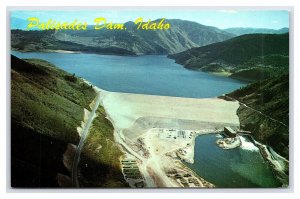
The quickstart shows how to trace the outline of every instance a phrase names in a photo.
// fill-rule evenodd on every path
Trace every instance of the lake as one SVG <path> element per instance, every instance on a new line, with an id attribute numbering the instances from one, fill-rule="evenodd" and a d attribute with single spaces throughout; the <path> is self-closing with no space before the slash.
<path id="1" fill-rule="evenodd" d="M 165 56 L 152 55 L 142 56 L 121 56 L 107 55 L 87 54 L 49 53 L 35 52 L 25 53 L 12 51 L 12 54 L 20 58 L 37 58 L 46 60 L 54 64 L 58 67 L 70 73 L 75 73 L 75 75 L 86 79 L 96 86 L 109 91 L 131 93 L 168 96 L 196 98 L 203 98 L 216 97 L 230 92 L 246 85 L 246 83 L 229 78 L 216 76 L 208 73 L 186 69 L 181 65 L 175 63 L 174 60 L 170 59 Z"/>
<path id="2" fill-rule="evenodd" d="M 242 146 L 234 149 L 225 150 L 217 146 L 216 142 L 221 136 L 218 134 L 208 134 L 206 135 L 197 136 L 195 142 L 195 160 L 194 164 L 185 164 L 195 171 L 200 176 L 219 187 L 224 188 L 239 188 L 280 187 L 281 183 L 275 178 L 270 167 L 261 155 L 257 147 L 245 137 L 241 138 L 242 142 Z"/>

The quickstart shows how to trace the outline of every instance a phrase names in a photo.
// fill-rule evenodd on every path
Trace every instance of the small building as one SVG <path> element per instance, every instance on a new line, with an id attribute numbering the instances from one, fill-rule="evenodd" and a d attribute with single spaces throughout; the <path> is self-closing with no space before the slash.
<path id="1" fill-rule="evenodd" d="M 230 127 L 224 127 L 224 132 L 226 136 L 227 134 L 227 136 L 232 138 L 236 137 L 236 132 Z"/>

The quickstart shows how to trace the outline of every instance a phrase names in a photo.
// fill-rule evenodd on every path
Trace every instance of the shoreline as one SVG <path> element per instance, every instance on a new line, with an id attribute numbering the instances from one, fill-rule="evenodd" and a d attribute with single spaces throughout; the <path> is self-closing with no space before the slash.
<path id="1" fill-rule="evenodd" d="M 41 51 L 43 52 L 47 52 L 62 53 L 71 54 L 75 54 L 82 53 L 80 51 L 76 51 L 64 50 L 47 50 L 45 51 Z"/>
<path id="2" fill-rule="evenodd" d="M 252 141 L 257 148 L 258 148 L 260 153 L 264 160 L 271 168 L 276 178 L 281 182 L 283 187 L 288 187 L 289 185 L 289 175 L 285 173 L 289 171 L 289 161 L 275 152 L 271 147 L 261 143 L 252 138 Z"/>
<path id="3" fill-rule="evenodd" d="M 128 54 L 108 53 L 101 53 L 85 51 L 80 51 L 62 50 L 58 49 L 58 50 L 45 49 L 37 51 L 24 51 L 17 49 L 11 49 L 14 51 L 25 53 L 39 52 L 44 53 L 56 53 L 75 54 L 87 54 L 104 55 L 121 56 L 132 57 L 145 56 L 152 55 L 161 56 L 165 56 L 169 59 L 175 60 L 171 58 L 170 58 L 168 54 Z M 205 71 L 191 67 L 186 67 L 185 65 L 175 62 L 176 63 L 179 65 L 180 65 L 186 69 L 189 70 L 197 71 L 209 74 L 215 76 L 220 77 L 224 77 L 243 82 L 247 83 L 247 84 L 255 82 L 256 80 L 244 78 L 242 77 L 232 77 L 231 75 L 235 74 L 228 71 L 219 72 L 211 71 Z"/>

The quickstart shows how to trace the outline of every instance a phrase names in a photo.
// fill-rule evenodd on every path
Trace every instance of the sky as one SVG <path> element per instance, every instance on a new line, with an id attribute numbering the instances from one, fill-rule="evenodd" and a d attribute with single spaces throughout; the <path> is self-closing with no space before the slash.
<path id="1" fill-rule="evenodd" d="M 143 21 L 154 20 L 159 18 L 172 19 L 180 19 L 194 21 L 204 25 L 213 26 L 222 29 L 234 27 L 243 27 L 262 28 L 279 29 L 285 27 L 289 27 L 289 12 L 284 10 L 230 10 L 194 9 L 173 8 L 165 9 L 160 8 L 144 9 L 136 8 L 126 9 L 122 9 L 110 8 L 112 9 L 96 10 L 61 10 L 63 11 L 55 10 L 41 10 L 37 11 L 25 10 L 16 10 L 11 12 L 11 17 L 27 20 L 30 17 L 38 17 L 41 22 L 46 22 L 50 19 L 65 22 L 72 22 L 76 19 L 80 21 L 86 22 L 90 25 L 92 25 L 95 18 L 102 17 L 106 18 L 107 22 L 122 23 L 129 21 L 133 21 L 141 16 L 145 20 Z"/>

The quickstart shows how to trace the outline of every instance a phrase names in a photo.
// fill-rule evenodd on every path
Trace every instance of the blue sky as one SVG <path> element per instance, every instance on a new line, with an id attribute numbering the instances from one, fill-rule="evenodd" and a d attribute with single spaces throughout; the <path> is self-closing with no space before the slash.
<path id="1" fill-rule="evenodd" d="M 129 21 L 133 21 L 139 17 L 143 17 L 145 21 L 154 20 L 158 18 L 175 19 L 180 19 L 194 21 L 204 25 L 214 26 L 223 29 L 233 27 L 243 27 L 264 28 L 279 29 L 285 27 L 289 27 L 289 12 L 282 10 L 232 10 L 234 9 L 223 10 L 201 9 L 203 10 L 195 9 L 172 8 L 166 9 L 161 8 L 143 9 L 136 8 L 128 9 L 124 9 L 110 8 L 112 9 L 96 10 L 82 10 L 78 11 L 74 10 L 60 11 L 47 10 L 31 11 L 30 10 L 16 11 L 11 11 L 11 17 L 27 20 L 28 17 L 38 17 L 41 22 L 46 22 L 50 19 L 65 22 L 71 22 L 77 19 L 80 21 L 86 22 L 92 26 L 94 18 L 101 17 L 106 17 L 107 22 L 122 23 Z"/>

